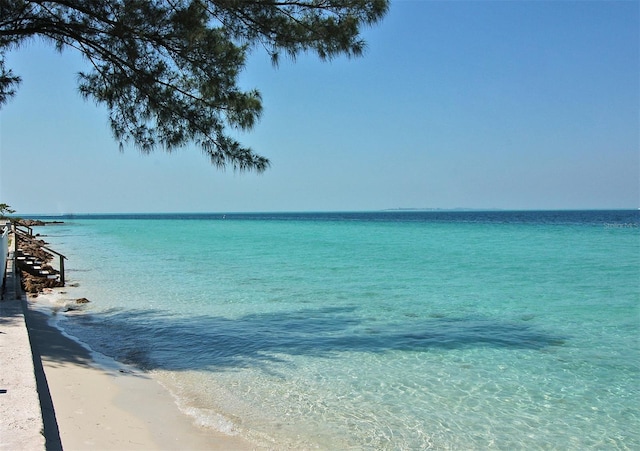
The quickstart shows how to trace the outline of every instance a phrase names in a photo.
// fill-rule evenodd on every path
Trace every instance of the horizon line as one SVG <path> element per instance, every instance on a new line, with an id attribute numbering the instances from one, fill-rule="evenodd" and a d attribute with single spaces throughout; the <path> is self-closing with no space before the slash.
<path id="1" fill-rule="evenodd" d="M 156 211 L 145 212 L 135 211 L 128 212 L 126 211 L 118 212 L 78 212 L 56 213 L 28 213 L 7 215 L 8 218 L 33 217 L 59 217 L 82 216 L 109 216 L 138 215 L 142 216 L 149 215 L 209 215 L 220 214 L 224 215 L 263 214 L 332 214 L 365 213 L 422 212 L 539 212 L 560 212 L 583 211 L 640 211 L 640 208 L 608 208 L 604 207 L 600 208 L 487 208 L 471 208 L 463 207 L 449 208 L 427 207 L 423 208 L 417 207 L 400 207 L 398 208 L 391 208 L 367 210 L 294 210 L 250 211 L 169 211 L 162 212 Z"/>

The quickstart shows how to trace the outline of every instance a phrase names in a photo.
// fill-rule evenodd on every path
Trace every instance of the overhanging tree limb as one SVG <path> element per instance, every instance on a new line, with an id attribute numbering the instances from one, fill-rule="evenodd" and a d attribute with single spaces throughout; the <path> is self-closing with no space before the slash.
<path id="1" fill-rule="evenodd" d="M 262 110 L 261 97 L 257 90 L 243 91 L 238 86 L 238 76 L 244 68 L 247 54 L 259 45 L 266 48 L 275 63 L 281 51 L 293 58 L 301 52 L 313 52 L 323 59 L 330 59 L 338 55 L 357 56 L 362 54 L 364 43 L 360 37 L 361 27 L 380 21 L 388 9 L 388 0 L 301 0 L 293 1 L 261 0 L 76 0 L 46 1 L 0 0 L 0 106 L 13 96 L 21 79 L 5 67 L 4 54 L 27 39 L 39 36 L 53 43 L 58 50 L 72 48 L 80 51 L 90 62 L 89 71 L 79 74 L 80 94 L 107 106 L 112 130 L 120 143 L 131 142 L 147 153 L 159 147 L 171 151 L 192 142 L 197 143 L 215 166 L 263 172 L 270 162 L 229 136 L 230 129 L 251 129 L 260 117 Z"/>

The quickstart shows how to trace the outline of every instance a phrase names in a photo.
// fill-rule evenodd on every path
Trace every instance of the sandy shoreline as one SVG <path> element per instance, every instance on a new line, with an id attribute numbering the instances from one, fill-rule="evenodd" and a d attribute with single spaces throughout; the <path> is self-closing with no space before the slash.
<path id="1" fill-rule="evenodd" d="M 48 449 L 82 450 L 86 449 L 137 450 L 171 449 L 190 450 L 250 450 L 258 447 L 238 437 L 229 436 L 217 431 L 199 427 L 180 411 L 170 393 L 156 381 L 143 372 L 119 366 L 102 366 L 95 362 L 90 352 L 80 344 L 64 335 L 60 330 L 49 324 L 49 316 L 30 305 L 27 320 L 34 351 L 40 354 L 43 372 L 55 413 L 55 422 L 44 400 L 43 407 Z M 36 298 L 36 303 L 45 302 L 46 295 Z"/>

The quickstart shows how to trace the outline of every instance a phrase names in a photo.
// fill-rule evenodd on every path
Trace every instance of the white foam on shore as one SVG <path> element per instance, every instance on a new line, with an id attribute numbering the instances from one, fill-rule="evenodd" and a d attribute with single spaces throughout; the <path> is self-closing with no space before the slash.
<path id="1" fill-rule="evenodd" d="M 49 317 L 48 324 L 56 329 L 64 336 L 72 340 L 85 349 L 91 356 L 92 364 L 98 368 L 108 372 L 133 373 L 143 374 L 140 370 L 132 366 L 124 364 L 93 349 L 86 343 L 81 340 L 77 337 L 67 332 L 62 323 L 66 320 L 68 316 L 72 316 L 85 314 L 82 309 L 83 304 L 78 304 L 75 300 L 79 298 L 69 297 L 70 290 L 72 294 L 74 287 L 66 288 L 49 289 L 35 297 L 28 297 L 29 308 L 31 308 L 45 314 Z"/>
<path id="2" fill-rule="evenodd" d="M 90 353 L 92 366 L 114 376 L 125 374 L 152 379 L 168 393 L 179 411 L 189 419 L 196 427 L 210 430 L 231 437 L 241 437 L 236 424 L 214 410 L 190 406 L 183 402 L 172 389 L 153 372 L 144 372 L 134 366 L 125 364 L 95 350 L 76 336 L 67 332 L 63 323 L 71 319 L 69 317 L 92 314 L 85 311 L 86 304 L 80 304 L 75 300 L 82 297 L 75 286 L 60 288 L 48 289 L 36 296 L 28 297 L 29 309 L 45 314 L 48 318 L 48 324 L 58 330 L 60 334 L 73 341 Z M 254 444 L 261 448 L 260 444 L 253 440 Z"/>
<path id="3" fill-rule="evenodd" d="M 202 409 L 193 407 L 181 406 L 181 403 L 177 403 L 181 411 L 193 418 L 194 418 L 197 425 L 206 428 L 215 430 L 233 436 L 239 435 L 235 425 L 221 415 L 209 409 Z"/>

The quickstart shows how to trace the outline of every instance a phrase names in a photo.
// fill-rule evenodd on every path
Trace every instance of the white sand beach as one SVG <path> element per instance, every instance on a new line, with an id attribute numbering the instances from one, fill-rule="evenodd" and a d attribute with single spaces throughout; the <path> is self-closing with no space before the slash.
<path id="1" fill-rule="evenodd" d="M 178 450 L 240 450 L 257 449 L 253 445 L 241 439 L 195 425 L 190 418 L 179 410 L 171 394 L 157 382 L 142 372 L 120 366 L 113 362 L 112 367 L 98 364 L 88 350 L 49 324 L 47 314 L 33 308 L 34 303 L 46 304 L 49 294 L 29 301 L 28 323 L 34 347 L 40 355 L 55 413 L 60 439 L 56 437 L 55 426 L 47 430 L 49 447 L 57 441 L 66 450 L 100 449 L 105 450 Z"/>

